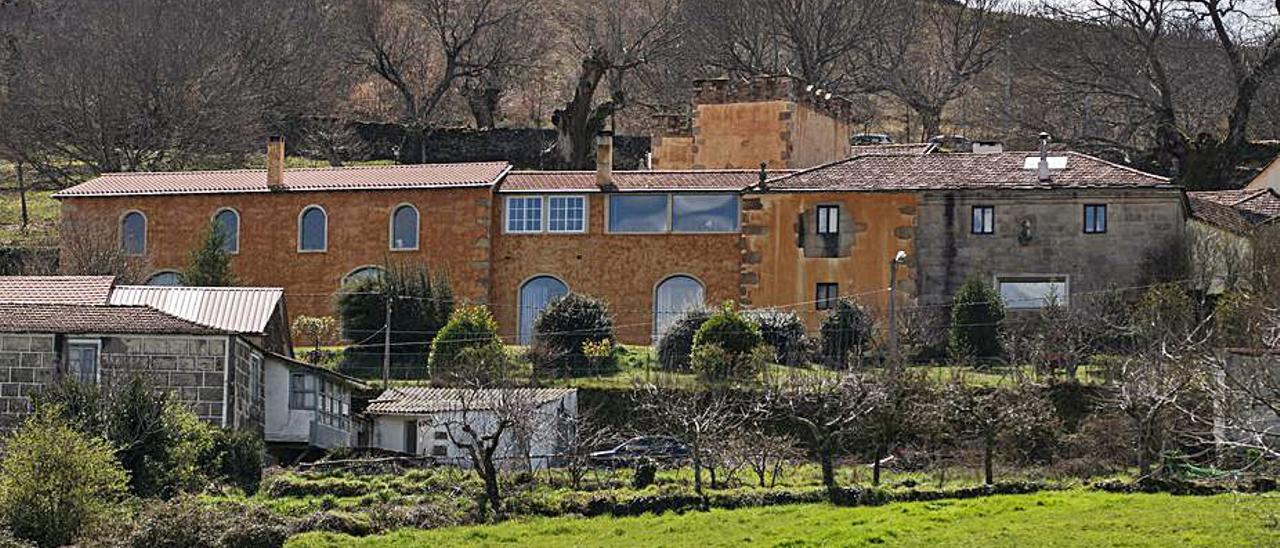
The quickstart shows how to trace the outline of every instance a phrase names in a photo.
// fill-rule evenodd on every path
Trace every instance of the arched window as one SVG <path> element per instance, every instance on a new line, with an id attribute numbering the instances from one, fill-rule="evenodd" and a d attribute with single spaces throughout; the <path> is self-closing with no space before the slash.
<path id="1" fill-rule="evenodd" d="M 392 250 L 414 250 L 418 248 L 419 221 L 418 212 L 415 207 L 409 204 L 401 204 L 394 209 L 391 220 L 390 237 Z"/>
<path id="2" fill-rule="evenodd" d="M 385 273 L 382 268 L 375 266 L 364 266 L 351 271 L 342 278 L 342 285 L 345 286 L 354 282 L 366 279 L 379 278 Z"/>
<path id="3" fill-rule="evenodd" d="M 150 276 L 146 281 L 146 285 L 153 286 L 183 286 L 182 278 L 180 273 L 172 271 L 160 271 Z"/>
<path id="4" fill-rule="evenodd" d="M 322 207 L 314 205 L 305 208 L 301 214 L 299 220 L 298 247 L 299 251 L 325 251 L 327 247 L 327 215 Z"/>
<path id="5" fill-rule="evenodd" d="M 703 285 L 697 280 L 689 276 L 683 275 L 676 275 L 667 278 L 658 285 L 655 292 L 654 309 L 654 341 L 659 340 L 681 315 L 691 308 L 700 306 L 704 303 L 705 293 Z"/>
<path id="6" fill-rule="evenodd" d="M 520 344 L 531 344 L 534 334 L 534 321 L 551 300 L 568 293 L 568 288 L 562 281 L 551 276 L 538 276 L 527 281 L 520 287 L 519 304 L 519 324 L 518 339 Z"/>
<path id="7" fill-rule="evenodd" d="M 147 220 L 141 212 L 132 211 L 125 214 L 121 220 L 121 248 L 126 255 L 141 255 L 146 253 L 146 228 Z"/>
<path id="8" fill-rule="evenodd" d="M 213 218 L 215 224 L 215 228 L 222 234 L 223 240 L 223 249 L 230 254 L 236 254 L 239 250 L 239 237 L 240 219 L 238 213 L 233 209 L 225 208 L 218 211 Z"/>

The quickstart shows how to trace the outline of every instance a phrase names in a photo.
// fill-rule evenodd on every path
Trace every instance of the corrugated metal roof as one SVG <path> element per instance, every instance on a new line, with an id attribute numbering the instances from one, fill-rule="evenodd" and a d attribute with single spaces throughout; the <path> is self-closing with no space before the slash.
<path id="1" fill-rule="evenodd" d="M 366 190 L 487 186 L 494 184 L 511 167 L 505 162 L 477 162 L 469 163 L 429 164 L 286 169 L 280 191 Z M 273 192 L 267 184 L 266 169 L 211 171 L 110 173 L 58 192 L 53 197 L 189 194 Z"/>
<path id="2" fill-rule="evenodd" d="M 89 333 L 110 334 L 192 334 L 201 335 L 226 334 L 223 330 L 198 324 L 163 312 L 147 306 L 119 306 L 64 304 L 8 303 L 0 305 L 0 333 L 85 334 Z"/>
<path id="3" fill-rule="evenodd" d="M 108 304 L 109 295 L 115 279 L 111 276 L 0 276 L 0 303 L 33 303 L 103 305 Z"/>
<path id="4" fill-rule="evenodd" d="M 233 287 L 170 287 L 148 286 L 118 286 L 110 295 L 110 305 L 146 305 L 192 322 L 238 333 L 263 334 L 283 295 L 283 289 L 277 288 Z"/>
<path id="5" fill-rule="evenodd" d="M 466 408 L 470 410 L 482 410 L 489 409 L 503 401 L 519 401 L 539 404 L 557 400 L 577 391 L 575 389 L 537 388 L 496 389 L 471 389 L 420 387 L 389 388 L 370 402 L 366 410 L 366 414 L 401 415 L 411 415 L 460 410 Z"/>

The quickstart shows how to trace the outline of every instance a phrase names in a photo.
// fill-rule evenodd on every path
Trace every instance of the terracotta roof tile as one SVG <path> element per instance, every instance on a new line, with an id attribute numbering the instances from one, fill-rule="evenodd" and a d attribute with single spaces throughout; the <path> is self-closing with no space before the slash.
<path id="1" fill-rule="evenodd" d="M 0 303 L 86 304 L 93 305 L 107 305 L 114 282 L 114 277 L 110 276 L 0 276 Z"/>
<path id="2" fill-rule="evenodd" d="M 639 191 L 739 191 L 759 182 L 759 170 L 644 170 L 640 171 L 613 171 L 613 183 L 618 192 Z M 499 187 L 499 192 L 600 192 L 595 171 L 513 171 L 506 176 Z M 768 171 L 765 176 L 781 176 L 788 171 Z"/>
<path id="3" fill-rule="evenodd" d="M 1274 190 L 1267 188 L 1221 191 L 1187 192 L 1188 202 L 1191 206 L 1192 216 L 1203 221 L 1240 234 L 1246 233 L 1258 225 L 1280 218 L 1280 196 Z"/>
<path id="4" fill-rule="evenodd" d="M 0 333 L 40 333 L 73 334 L 95 333 L 110 334 L 188 334 L 197 335 L 226 334 L 226 332 L 187 321 L 145 306 L 116 306 L 98 305 L 8 303 L 0 305 Z"/>
<path id="5" fill-rule="evenodd" d="M 370 402 L 366 410 L 367 414 L 413 415 L 465 409 L 474 410 L 489 409 L 506 399 L 540 403 L 551 402 L 576 391 L 572 389 L 536 388 L 498 389 L 470 389 L 418 387 L 389 388 Z"/>
<path id="6" fill-rule="evenodd" d="M 933 143 L 907 143 L 899 144 L 857 145 L 852 147 L 852 155 L 922 155 L 930 153 L 936 150 L 937 145 Z"/>
<path id="7" fill-rule="evenodd" d="M 494 184 L 510 167 L 505 161 L 466 163 L 287 169 L 283 178 L 283 191 L 365 190 L 488 186 Z M 107 174 L 56 193 L 55 198 L 91 196 L 272 192 L 267 185 L 266 169 L 248 170 L 113 173 Z"/>
<path id="8" fill-rule="evenodd" d="M 1191 217 L 1214 226 L 1239 234 L 1245 234 L 1252 230 L 1253 226 L 1241 213 L 1229 205 L 1224 204 L 1217 201 L 1195 195 L 1203 193 L 1187 193 Z"/>
<path id="9" fill-rule="evenodd" d="M 771 190 L 796 191 L 893 191 L 1001 189 L 1094 188 L 1128 188 L 1173 187 L 1167 179 L 1076 152 L 1053 152 L 1052 158 L 1066 157 L 1066 168 L 1052 170 L 1052 182 L 1039 182 L 1036 168 L 1026 168 L 1027 159 L 1038 160 L 1037 152 L 1003 152 L 990 154 L 948 153 L 920 155 L 859 155 L 840 161 L 769 180 L 766 187 Z"/>

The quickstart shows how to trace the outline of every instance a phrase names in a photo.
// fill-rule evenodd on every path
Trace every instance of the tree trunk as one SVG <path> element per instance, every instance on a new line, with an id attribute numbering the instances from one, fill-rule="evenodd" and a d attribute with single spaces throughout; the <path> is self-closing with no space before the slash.
<path id="1" fill-rule="evenodd" d="M 694 447 L 692 451 L 693 455 L 692 460 L 694 479 L 694 487 L 695 493 L 702 499 L 702 503 L 704 510 L 707 506 L 707 499 L 703 492 L 702 479 L 702 466 L 699 448 Z"/>
<path id="2" fill-rule="evenodd" d="M 484 483 L 486 500 L 495 515 L 501 515 L 501 497 L 499 487 L 497 470 L 490 456 L 480 469 Z"/>
<path id="3" fill-rule="evenodd" d="M 876 454 L 873 455 L 873 473 L 872 486 L 879 486 L 881 477 L 881 457 L 884 453 L 884 449 L 883 445 L 877 445 L 877 449 Z"/>
<path id="4" fill-rule="evenodd" d="M 923 106 L 916 109 L 921 119 L 920 121 L 923 129 L 922 141 L 927 141 L 931 138 L 941 133 L 941 109 L 929 106 Z"/>
<path id="5" fill-rule="evenodd" d="M 834 459 L 831 450 L 824 450 L 820 456 L 820 461 L 822 473 L 822 480 L 824 487 L 828 490 L 830 498 L 834 501 L 836 497 L 836 491 L 837 487 L 834 470 Z"/>
<path id="6" fill-rule="evenodd" d="M 573 169 L 588 169 L 592 167 L 592 143 L 596 134 L 603 129 L 605 120 L 617 107 L 617 100 L 607 101 L 593 107 L 594 95 L 610 64 L 604 53 L 597 51 L 583 59 L 573 97 L 564 107 L 555 111 L 551 118 L 557 132 L 556 150 L 563 166 Z M 621 98 L 620 94 L 615 93 L 615 98 Z"/>
<path id="7" fill-rule="evenodd" d="M 491 129 L 495 127 L 498 108 L 502 90 L 492 86 L 483 86 L 467 90 L 466 97 L 469 109 L 477 129 Z"/>
<path id="8" fill-rule="evenodd" d="M 15 168 L 16 180 L 20 198 L 20 213 L 21 229 L 25 230 L 27 228 L 29 221 L 28 206 L 26 196 L 26 188 L 24 178 L 24 170 L 22 162 L 15 162 Z"/>
<path id="9" fill-rule="evenodd" d="M 984 465 L 984 480 L 986 485 L 993 485 L 994 481 L 993 476 L 993 457 L 994 441 L 989 439 L 984 444 L 983 467 Z"/>

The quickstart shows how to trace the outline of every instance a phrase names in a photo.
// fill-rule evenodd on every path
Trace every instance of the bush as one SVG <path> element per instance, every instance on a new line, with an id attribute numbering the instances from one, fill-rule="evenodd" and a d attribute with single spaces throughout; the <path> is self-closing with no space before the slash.
<path id="1" fill-rule="evenodd" d="M 199 245 L 189 252 L 187 264 L 182 273 L 183 284 L 195 287 L 224 287 L 237 285 L 237 280 L 231 270 L 231 258 L 225 247 L 228 235 L 220 229 L 218 221 L 212 219 L 205 227 Z"/>
<path id="2" fill-rule="evenodd" d="M 774 351 L 771 347 L 762 344 L 744 355 L 734 355 L 715 344 L 696 345 L 691 357 L 692 368 L 703 382 L 712 383 L 723 381 L 752 381 L 765 368 L 773 357 Z"/>
<path id="3" fill-rule="evenodd" d="M 689 371 L 691 367 L 691 355 L 694 337 L 699 328 L 711 317 L 711 311 L 701 307 L 695 307 L 684 312 L 668 329 L 659 340 L 658 351 L 658 356 L 661 368 L 669 371 Z"/>
<path id="4" fill-rule="evenodd" d="M 870 345 L 873 338 L 873 321 L 870 313 L 859 302 L 846 298 L 837 301 L 831 311 L 824 319 L 821 326 L 821 350 L 823 358 L 828 367 L 843 368 L 848 367 L 848 357 L 851 352 L 863 353 Z"/>
<path id="5" fill-rule="evenodd" d="M 104 518 L 125 493 L 128 476 L 116 460 L 111 447 L 106 441 L 77 431 L 60 418 L 57 408 L 46 407 L 39 410 L 12 434 L 5 439 L 3 460 L 0 460 L 0 515 L 13 533 L 40 546 L 61 546 L 73 543 L 85 528 Z"/>
<path id="6" fill-rule="evenodd" d="M 140 513 L 128 544 L 138 548 L 276 548 L 282 546 L 290 532 L 281 519 L 265 509 L 238 505 L 211 506 L 193 497 L 182 497 L 168 502 L 149 505 Z"/>
<path id="7" fill-rule="evenodd" d="M 764 343 L 774 349 L 774 362 L 790 366 L 804 365 L 809 343 L 806 333 L 807 329 L 800 317 L 795 312 L 770 309 L 747 310 L 744 314 L 758 326 Z"/>
<path id="8" fill-rule="evenodd" d="M 453 297 L 447 278 L 442 274 L 432 276 L 424 266 L 388 265 L 382 276 L 357 278 L 343 287 L 337 301 L 343 338 L 359 344 L 348 348 L 338 370 L 351 375 L 364 378 L 381 378 L 383 330 L 386 319 L 387 296 L 392 295 L 391 340 L 396 351 L 392 356 L 392 377 L 400 379 L 421 378 L 427 373 L 424 367 L 434 334 L 447 322 L 453 309 Z"/>
<path id="9" fill-rule="evenodd" d="M 612 317 L 603 301 L 577 293 L 569 293 L 551 300 L 534 321 L 534 345 L 546 350 L 552 361 L 546 365 L 570 370 L 576 374 L 581 372 L 593 363 L 584 352 L 584 344 L 614 339 L 614 326 Z M 595 360 L 606 369 L 613 369 L 613 360 Z"/>
<path id="10" fill-rule="evenodd" d="M 744 315 L 734 310 L 727 303 L 721 310 L 714 314 L 698 328 L 693 339 L 693 346 L 695 351 L 699 346 L 710 345 L 718 346 L 735 359 L 739 358 L 748 354 L 763 342 L 759 327 Z"/>
<path id="11" fill-rule="evenodd" d="M 467 306 L 455 310 L 450 316 L 448 321 L 432 341 L 430 357 L 428 363 L 432 376 L 453 376 L 459 374 L 458 359 L 460 354 L 469 349 L 483 349 L 496 347 L 500 351 L 503 347 L 497 333 L 498 325 L 488 309 L 482 306 Z"/>
<path id="12" fill-rule="evenodd" d="M 953 298 L 949 344 L 951 352 L 957 356 L 967 358 L 986 358 L 997 357 L 1002 354 L 1001 331 L 1005 314 L 1003 305 L 998 294 L 977 276 L 971 276 L 959 289 Z"/>
<path id="13" fill-rule="evenodd" d="M 262 481 L 263 459 L 265 448 L 263 441 L 256 433 L 245 431 L 235 431 L 220 429 L 214 434 L 210 448 L 201 458 L 201 469 L 207 477 L 224 482 L 239 488 L 248 496 L 256 493 Z"/>

